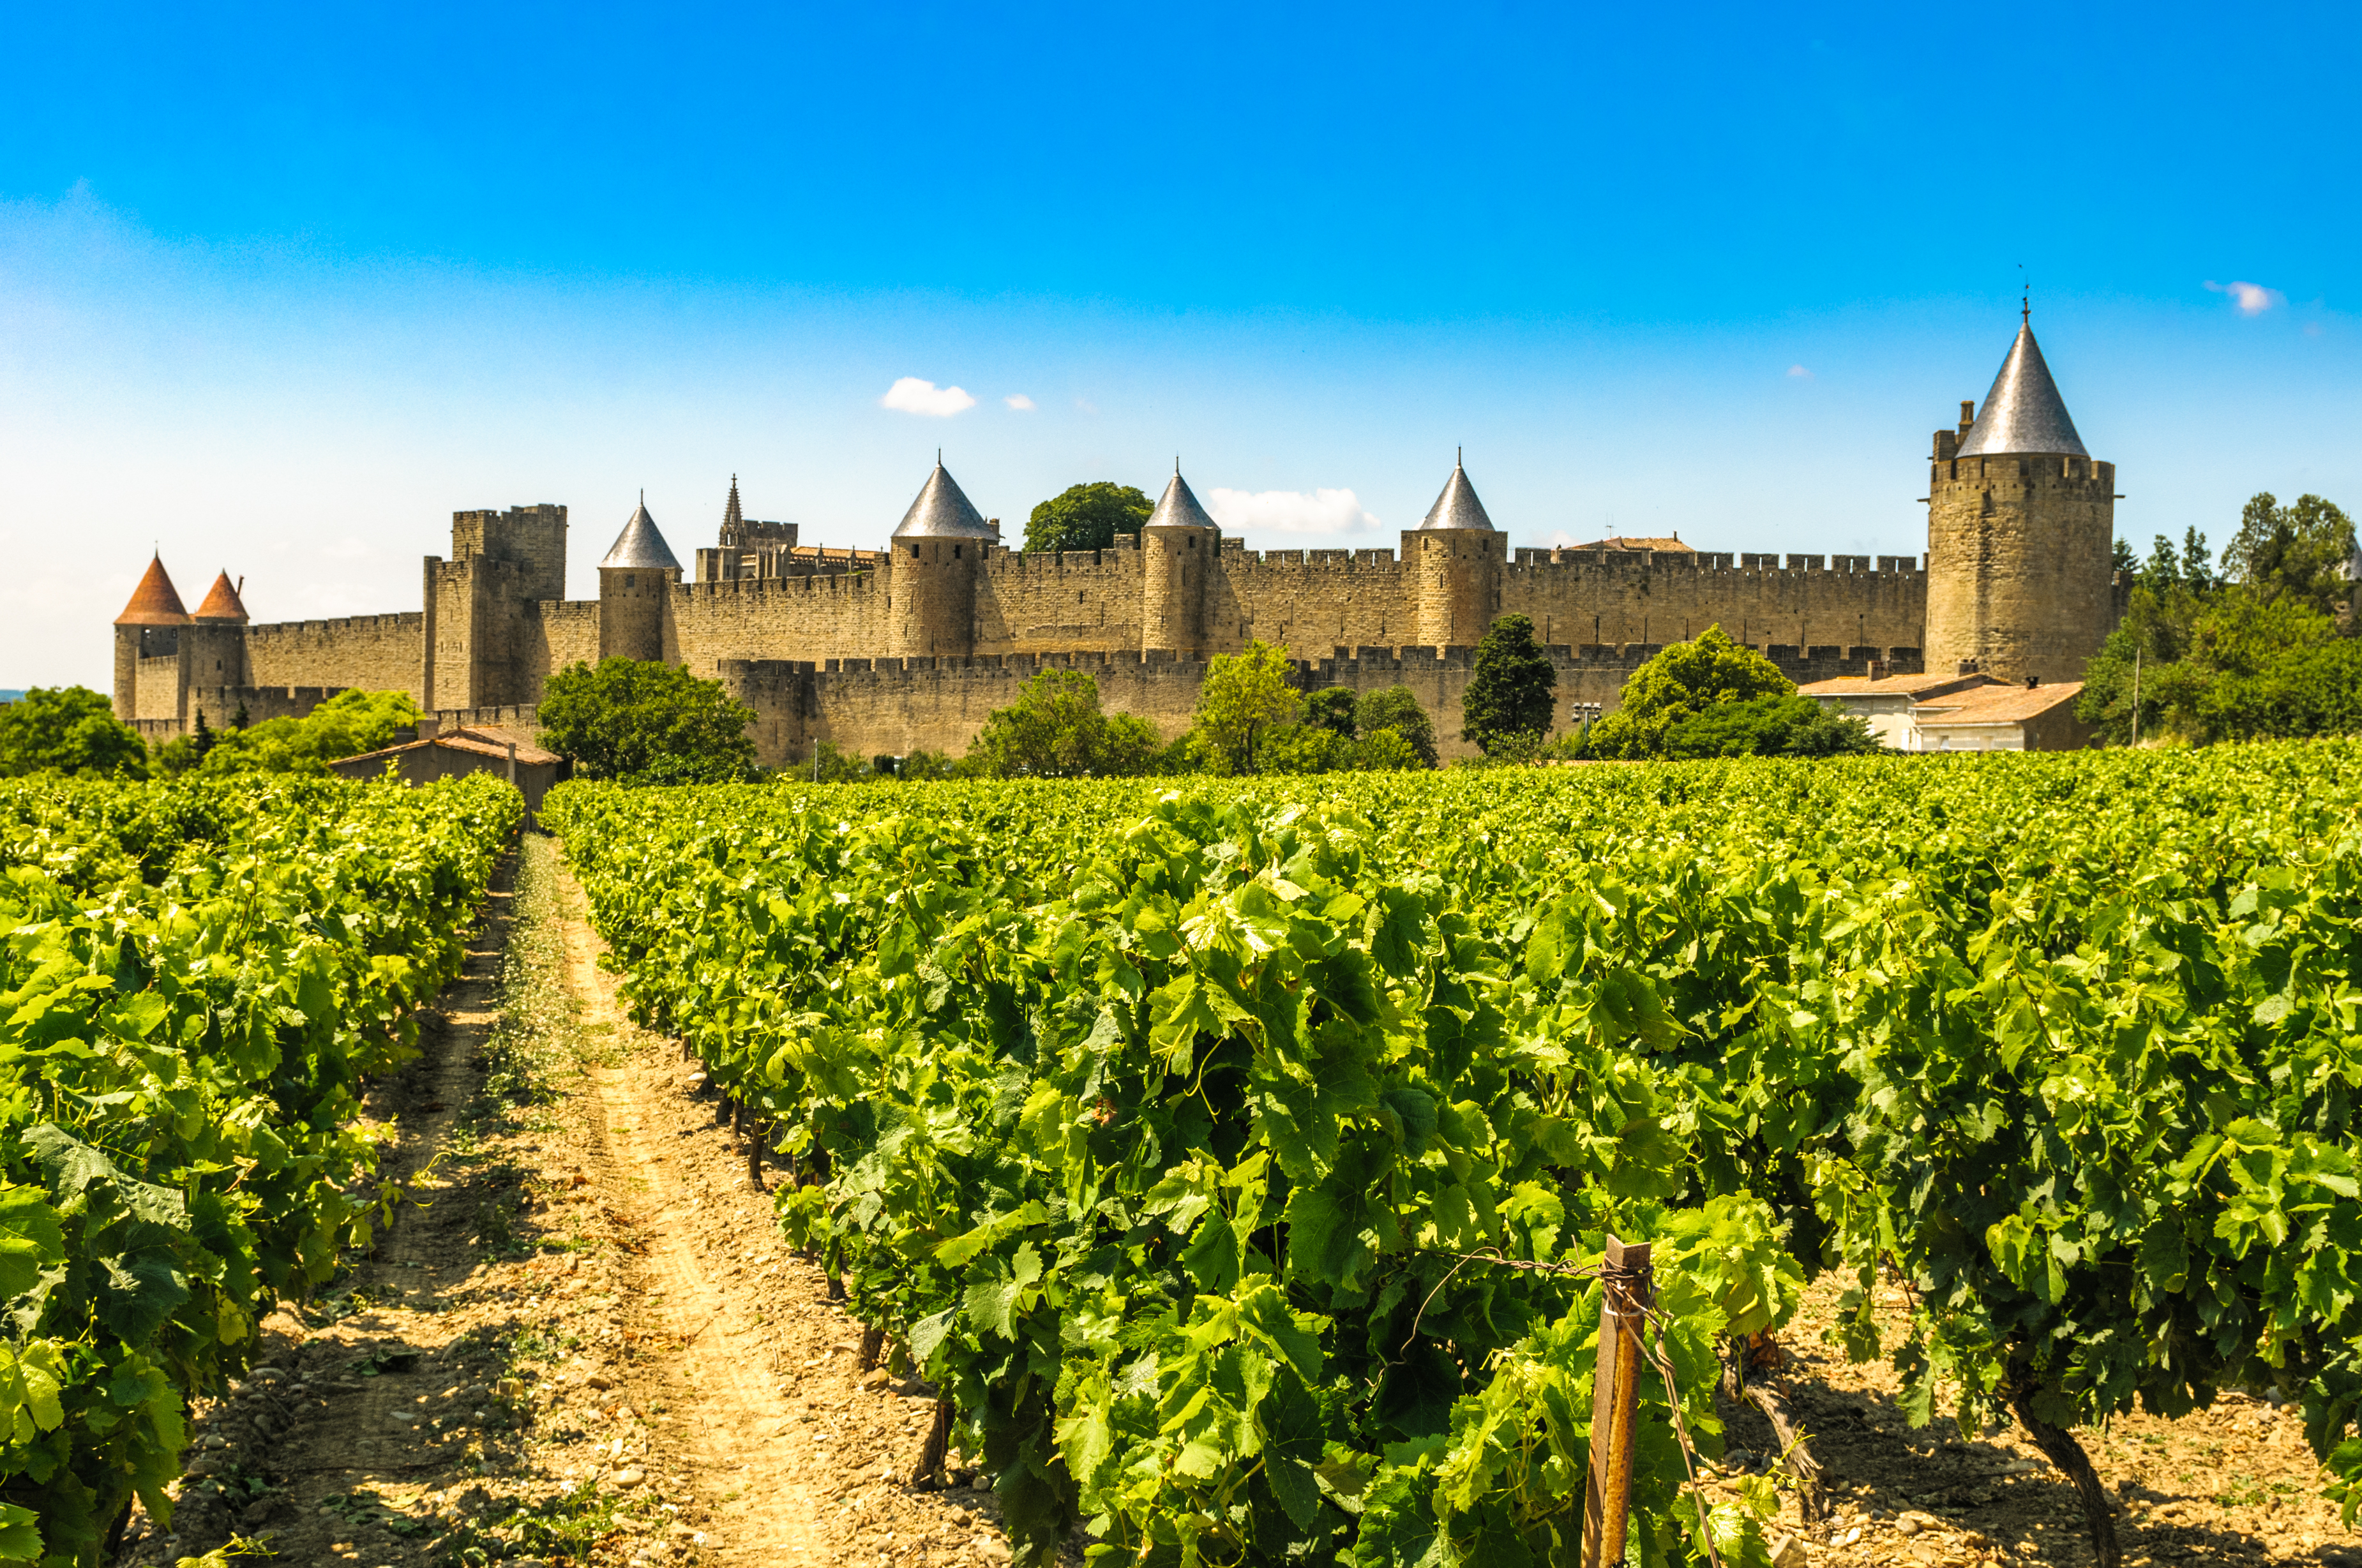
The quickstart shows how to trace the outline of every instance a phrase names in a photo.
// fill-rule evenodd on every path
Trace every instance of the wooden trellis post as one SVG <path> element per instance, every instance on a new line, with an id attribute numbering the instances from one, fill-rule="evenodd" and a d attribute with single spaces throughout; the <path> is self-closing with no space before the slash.
<path id="1" fill-rule="evenodd" d="M 1602 1273 L 1604 1288 L 1581 1560 L 1587 1568 L 1619 1568 L 1625 1560 L 1634 1463 L 1636 1408 L 1639 1378 L 1645 1361 L 1642 1338 L 1654 1297 L 1650 1244 L 1628 1244 L 1609 1236 Z"/>

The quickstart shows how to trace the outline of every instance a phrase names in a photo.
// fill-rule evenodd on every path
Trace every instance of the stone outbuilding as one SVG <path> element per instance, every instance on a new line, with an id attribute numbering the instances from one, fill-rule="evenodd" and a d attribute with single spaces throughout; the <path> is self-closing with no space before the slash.
<path id="1" fill-rule="evenodd" d="M 548 789 L 557 781 L 561 758 L 511 734 L 482 727 L 441 728 L 435 718 L 421 718 L 418 739 L 327 763 L 331 772 L 342 777 L 366 781 L 381 776 L 391 763 L 406 784 L 416 785 L 440 779 L 489 772 L 503 776 L 524 795 L 530 824 Z"/>

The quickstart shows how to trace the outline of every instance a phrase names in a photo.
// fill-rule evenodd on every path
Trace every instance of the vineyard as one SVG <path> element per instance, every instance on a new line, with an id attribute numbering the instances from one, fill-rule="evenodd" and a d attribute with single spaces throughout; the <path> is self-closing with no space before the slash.
<path id="1" fill-rule="evenodd" d="M 0 1286 L 8 1321 L 0 1361 L 0 1563 L 100 1563 L 137 1498 L 160 1526 L 173 1513 L 169 1485 L 182 1475 L 189 1405 L 247 1365 L 261 1318 L 330 1276 L 343 1249 L 366 1243 L 397 1196 L 376 1181 L 375 1144 L 355 1123 L 362 1083 L 415 1053 L 415 1014 L 458 968 L 461 937 L 522 815 L 516 792 L 490 779 L 417 790 L 328 783 L 115 785 L 44 778 L 0 785 Z"/>
<path id="2" fill-rule="evenodd" d="M 792 1174 L 777 1198 L 787 1236 L 822 1258 L 883 1355 L 943 1392 L 923 1471 L 953 1448 L 989 1476 L 1021 1559 L 1040 1563 L 1077 1540 L 1102 1563 L 1573 1563 L 1589 1459 L 1604 1255 L 1610 1235 L 1653 1245 L 1661 1363 L 1640 1379 L 1633 1543 L 1643 1563 L 1763 1563 L 1773 1484 L 1759 1476 L 1706 1508 L 1683 1446 L 1719 1453 L 1716 1389 L 1740 1343 L 1787 1322 L 1810 1280 L 1837 1280 L 1845 1350 L 1893 1361 L 1912 1419 L 2017 1423 L 2081 1491 L 2100 1561 L 2117 1561 L 2111 1511 L 2074 1433 L 2128 1409 L 2180 1416 L 2235 1387 L 2301 1402 L 2309 1441 L 2347 1486 L 2362 1486 L 2357 1126 L 2362 751 L 2330 743 L 2192 751 L 1350 776 L 1164 791 L 1153 784 L 632 791 L 569 784 L 546 805 L 642 1022 L 682 1040 Z M 1909 1293 L 1908 1331 L 1882 1337 L 1872 1298 L 1891 1280 Z"/>

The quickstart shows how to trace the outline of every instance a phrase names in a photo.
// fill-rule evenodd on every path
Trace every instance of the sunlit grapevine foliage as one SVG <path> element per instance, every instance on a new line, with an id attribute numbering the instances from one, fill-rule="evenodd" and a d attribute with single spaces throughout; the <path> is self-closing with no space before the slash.
<path id="1" fill-rule="evenodd" d="M 1570 1561 L 1587 1437 L 1595 1294 L 1511 1262 L 1591 1263 L 1607 1231 L 1663 1247 L 1671 1350 L 1707 1445 L 1713 1337 L 1783 1320 L 1804 1276 L 1840 1270 L 1849 1348 L 1896 1358 L 1913 1409 L 2068 1428 L 2137 1404 L 2178 1413 L 2232 1383 L 2275 1383 L 2305 1400 L 2315 1445 L 2354 1474 L 2362 1207 L 2356 1190 L 2362 749 L 2340 742 L 2186 752 L 1603 767 L 1158 786 L 1154 783 L 560 792 L 549 807 L 646 1021 L 685 1036 L 723 1084 L 770 1118 L 807 1180 L 782 1197 L 783 1223 L 842 1264 L 855 1306 L 949 1389 L 1028 1549 L 1042 1553 L 1079 1522 L 1111 1555 L 1152 1561 Z M 1661 1408 L 1644 1431 L 1640 1514 L 1650 1562 L 1699 1553 Z M 1882 1267 L 1913 1288 L 1909 1334 L 1882 1346 L 1869 1306 Z M 1749 1521 L 1719 1519 L 1741 1558 L 1760 1549 Z"/>
<path id="2" fill-rule="evenodd" d="M 0 1563 L 93 1563 L 136 1493 L 163 1523 L 185 1441 L 185 1401 L 246 1364 L 260 1316 L 330 1274 L 339 1248 L 369 1235 L 375 1147 L 355 1124 L 362 1080 L 415 1054 L 415 1011 L 458 970 L 462 934 L 522 814 L 514 789 L 487 779 L 414 790 L 335 782 L 117 784 L 32 779 L 0 785 Z"/>

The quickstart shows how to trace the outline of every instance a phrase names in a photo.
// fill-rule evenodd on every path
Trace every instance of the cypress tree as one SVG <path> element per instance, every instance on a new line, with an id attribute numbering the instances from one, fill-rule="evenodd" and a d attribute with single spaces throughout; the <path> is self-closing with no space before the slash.
<path id="1" fill-rule="evenodd" d="M 1549 730 L 1553 714 L 1555 668 L 1536 638 L 1532 621 L 1522 614 L 1509 614 L 1494 620 L 1477 649 L 1473 674 L 1462 700 L 1463 738 L 1489 755 L 1503 745 L 1537 744 Z"/>

